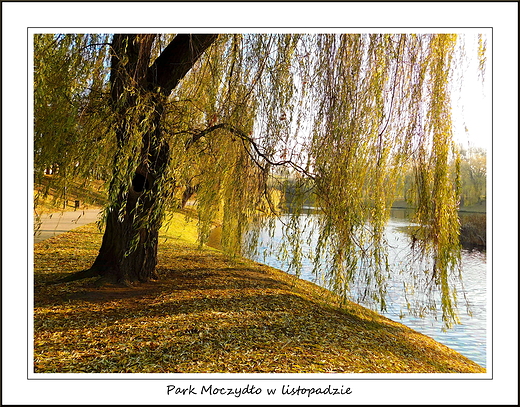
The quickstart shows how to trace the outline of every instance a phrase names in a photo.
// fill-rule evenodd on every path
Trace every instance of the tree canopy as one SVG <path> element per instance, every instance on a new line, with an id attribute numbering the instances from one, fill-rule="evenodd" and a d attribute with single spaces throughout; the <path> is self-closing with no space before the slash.
<path id="1" fill-rule="evenodd" d="M 458 208 L 460 195 L 459 179 L 451 169 L 459 154 L 453 140 L 450 93 L 454 82 L 451 69 L 456 62 L 457 35 L 451 34 L 284 34 L 157 35 L 151 34 L 117 35 L 42 34 L 34 36 L 34 171 L 36 183 L 49 165 L 59 166 L 60 183 L 72 177 L 106 179 L 109 202 L 104 215 L 117 212 L 120 219 L 130 216 L 134 231 L 162 223 L 168 212 L 182 204 L 184 191 L 196 192 L 200 242 L 207 241 L 214 219 L 222 221 L 222 248 L 232 255 L 247 251 L 243 235 L 255 219 L 268 219 L 279 210 L 273 200 L 272 187 L 292 180 L 291 219 L 286 226 L 292 239 L 291 249 L 295 265 L 301 255 L 297 239 L 304 198 L 312 193 L 319 212 L 318 249 L 315 255 L 316 272 L 325 273 L 332 290 L 348 298 L 352 285 L 362 283 L 375 303 L 385 307 L 388 267 L 384 232 L 400 175 L 412 170 L 414 174 L 410 198 L 416 210 L 414 221 L 421 227 L 413 243 L 421 254 L 431 259 L 431 267 L 413 278 L 418 284 L 441 292 L 443 317 L 447 324 L 456 320 L 456 295 L 452 282 L 460 277 L 460 256 Z M 144 235 L 135 232 L 123 252 L 125 257 Z M 163 160 L 160 169 L 140 171 L 154 161 Z M 485 42 L 480 41 L 479 57 L 485 61 Z M 329 259 L 327 270 L 319 270 L 322 258 Z M 154 201 L 145 201 L 153 193 Z"/>

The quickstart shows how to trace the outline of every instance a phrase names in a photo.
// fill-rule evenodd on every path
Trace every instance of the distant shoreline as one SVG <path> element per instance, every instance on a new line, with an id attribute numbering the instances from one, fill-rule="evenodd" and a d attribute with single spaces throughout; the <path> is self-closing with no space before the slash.
<path id="1" fill-rule="evenodd" d="M 473 213 L 486 214 L 487 208 L 486 201 L 482 202 L 484 203 L 467 206 L 460 207 L 458 211 L 460 213 Z M 406 201 L 402 200 L 398 200 L 392 205 L 391 209 L 413 210 L 414 208 L 413 206 L 409 205 Z"/>

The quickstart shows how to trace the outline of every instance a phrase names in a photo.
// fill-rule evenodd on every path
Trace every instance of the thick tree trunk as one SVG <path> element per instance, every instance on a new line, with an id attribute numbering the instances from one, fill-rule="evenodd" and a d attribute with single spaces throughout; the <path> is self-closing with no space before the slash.
<path id="1" fill-rule="evenodd" d="M 157 253 L 158 230 L 151 230 L 151 228 L 142 228 L 135 232 L 132 229 L 132 224 L 128 221 L 119 222 L 117 213 L 115 211 L 108 214 L 105 232 L 103 238 L 103 242 L 98 255 L 90 270 L 93 275 L 103 276 L 110 280 L 122 283 L 135 282 L 145 282 L 156 278 L 155 270 Z M 134 249 L 131 247 L 133 236 L 139 237 Z"/>
<path id="2" fill-rule="evenodd" d="M 169 147 L 162 139 L 161 126 L 166 98 L 191 68 L 196 61 L 215 40 L 218 36 L 213 34 L 189 35 L 177 35 L 156 60 L 150 65 L 152 45 L 156 35 L 150 34 L 126 34 L 114 36 L 112 47 L 111 76 L 111 100 L 116 119 L 115 133 L 120 147 L 124 147 L 130 138 L 128 131 L 132 112 L 139 102 L 141 96 L 148 96 L 148 101 L 153 105 L 153 113 L 149 120 L 148 131 L 143 134 L 139 162 L 130 185 L 117 186 L 114 182 L 111 188 L 119 188 L 110 195 L 119 197 L 111 205 L 106 218 L 106 226 L 100 251 L 91 268 L 67 277 L 59 281 L 70 281 L 89 277 L 100 276 L 110 281 L 122 283 L 146 282 L 157 278 L 155 270 L 157 262 L 158 236 L 162 220 L 162 206 L 160 200 L 159 188 L 169 157 Z M 116 164 L 113 172 L 119 171 Z M 130 87 L 133 92 L 126 92 Z"/>
<path id="3" fill-rule="evenodd" d="M 139 282 L 146 282 L 157 278 L 155 267 L 157 263 L 157 256 L 158 236 L 162 221 L 162 212 L 158 187 L 161 181 L 169 159 L 169 146 L 161 141 L 161 123 L 163 107 L 158 101 L 154 108 L 153 133 L 144 134 L 140 160 L 140 164 L 135 171 L 131 184 L 127 186 L 123 185 L 118 193 L 118 200 L 107 215 L 105 232 L 99 254 L 92 267 L 98 274 L 111 280 L 124 283 Z"/>
<path id="4" fill-rule="evenodd" d="M 161 209 L 158 200 L 160 196 L 157 187 L 165 169 L 169 155 L 168 145 L 159 145 L 147 144 L 146 162 L 137 168 L 130 185 L 120 187 L 117 201 L 110 208 L 107 214 L 105 231 L 99 253 L 91 268 L 68 277 L 61 281 L 71 281 L 83 278 L 99 276 L 111 282 L 130 284 L 134 282 L 146 282 L 157 278 L 155 268 L 157 261 L 158 238 L 162 217 Z"/>
<path id="5" fill-rule="evenodd" d="M 155 267 L 157 262 L 157 254 L 158 234 L 161 222 L 150 222 L 147 216 L 155 203 L 153 193 L 146 197 L 142 203 L 143 209 L 135 212 L 137 200 L 143 197 L 146 190 L 141 190 L 142 174 L 136 173 L 133 184 L 128 191 L 125 208 L 122 217 L 120 211 L 115 208 L 108 213 L 106 221 L 106 227 L 99 253 L 91 269 L 92 273 L 120 283 L 143 282 L 156 279 Z"/>

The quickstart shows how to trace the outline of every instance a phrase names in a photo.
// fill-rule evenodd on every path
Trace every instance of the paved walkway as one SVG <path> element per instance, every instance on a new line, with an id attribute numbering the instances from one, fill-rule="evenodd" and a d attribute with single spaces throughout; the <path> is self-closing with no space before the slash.
<path id="1" fill-rule="evenodd" d="M 34 236 L 34 243 L 37 243 L 49 238 L 68 231 L 80 226 L 97 221 L 101 212 L 100 209 L 90 209 L 86 210 L 82 210 L 61 212 L 43 215 L 41 219 L 42 223 L 39 229 Z"/>

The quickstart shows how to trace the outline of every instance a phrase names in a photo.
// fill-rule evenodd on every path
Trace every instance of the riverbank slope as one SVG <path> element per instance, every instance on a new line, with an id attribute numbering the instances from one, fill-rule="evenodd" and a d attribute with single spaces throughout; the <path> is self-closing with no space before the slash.
<path id="1" fill-rule="evenodd" d="M 47 282 L 88 267 L 93 261 L 100 246 L 102 235 L 94 224 L 84 226 L 34 245 L 34 368 L 36 373 L 53 372 L 122 372 L 243 373 L 312 373 L 335 372 L 399 373 L 481 373 L 487 371 L 460 354 L 428 337 L 353 303 L 341 307 L 338 299 L 327 290 L 278 270 L 241 258 L 231 259 L 219 251 L 208 247 L 198 250 L 195 240 L 196 222 L 181 214 L 175 214 L 169 229 L 164 229 L 160 242 L 158 271 L 159 281 L 133 287 L 97 286 L 95 278 L 58 285 L 46 285 Z"/>

